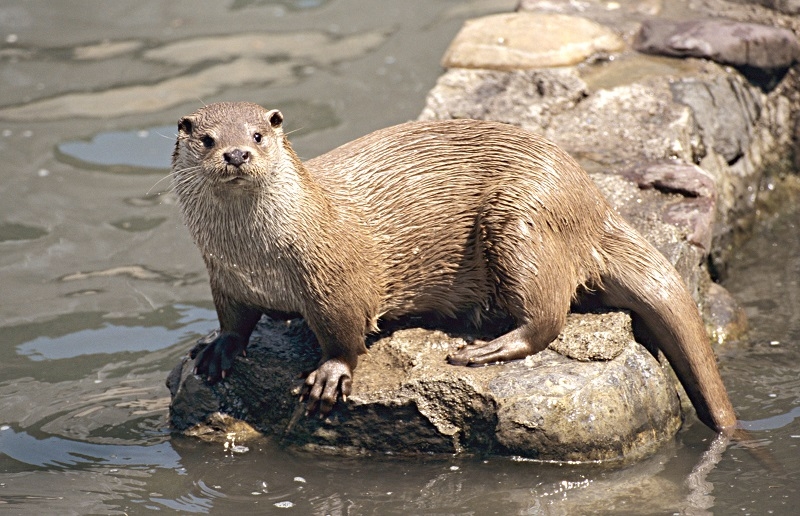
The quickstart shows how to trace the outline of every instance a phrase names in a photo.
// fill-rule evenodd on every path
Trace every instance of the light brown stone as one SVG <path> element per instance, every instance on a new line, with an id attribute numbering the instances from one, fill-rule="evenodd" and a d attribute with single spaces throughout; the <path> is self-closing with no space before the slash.
<path id="1" fill-rule="evenodd" d="M 577 64 L 595 54 L 617 52 L 623 49 L 625 45 L 622 39 L 609 29 L 587 19 L 568 15 L 520 12 L 488 16 L 467 21 L 451 44 L 441 62 L 445 68 L 479 68 L 503 70 L 566 66 Z"/>
<path id="2" fill-rule="evenodd" d="M 311 331 L 299 320 L 288 322 L 262 318 L 245 355 L 237 358 L 227 379 L 210 387 L 192 372 L 195 363 L 186 356 L 167 379 L 171 394 L 170 421 L 174 429 L 209 440 L 230 441 L 254 438 L 250 428 L 281 440 L 281 444 L 312 451 L 343 454 L 388 453 L 403 455 L 497 454 L 544 461 L 629 462 L 650 454 L 663 443 L 673 438 L 681 424 L 681 409 L 676 387 L 666 369 L 643 347 L 633 341 L 629 314 L 613 312 L 569 314 L 562 336 L 550 348 L 525 359 L 486 367 L 461 367 L 448 364 L 446 356 L 466 343 L 462 337 L 418 328 L 401 329 L 373 343 L 360 360 L 348 401 L 337 403 L 327 418 L 304 417 L 305 406 L 296 397 L 304 372 L 319 362 L 319 349 Z"/>

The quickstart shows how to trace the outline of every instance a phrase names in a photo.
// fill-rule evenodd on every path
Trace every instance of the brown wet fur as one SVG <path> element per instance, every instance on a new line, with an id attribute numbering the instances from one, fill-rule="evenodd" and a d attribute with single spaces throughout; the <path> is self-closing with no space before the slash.
<path id="1" fill-rule="evenodd" d="M 479 365 L 522 358 L 545 348 L 560 332 L 577 289 L 599 290 L 608 305 L 631 309 L 642 318 L 679 376 L 702 421 L 715 430 L 731 432 L 736 418 L 719 374 L 698 310 L 673 266 L 612 210 L 590 178 L 568 154 L 539 136 L 506 124 L 471 120 L 412 122 L 377 131 L 302 164 L 283 133 L 281 113 L 248 103 L 212 104 L 181 120 L 173 160 L 174 185 L 187 224 L 206 262 L 222 332 L 206 349 L 195 351 L 197 371 L 213 382 L 221 378 L 244 349 L 261 313 L 301 314 L 315 333 L 323 352 L 322 363 L 305 381 L 309 411 L 328 412 L 340 395 L 348 396 L 358 355 L 365 352 L 365 335 L 376 329 L 378 320 L 429 312 L 451 317 L 468 314 L 476 324 L 492 309 L 500 309 L 516 320 L 516 329 L 489 342 L 467 347 L 449 358 L 453 364 Z"/>

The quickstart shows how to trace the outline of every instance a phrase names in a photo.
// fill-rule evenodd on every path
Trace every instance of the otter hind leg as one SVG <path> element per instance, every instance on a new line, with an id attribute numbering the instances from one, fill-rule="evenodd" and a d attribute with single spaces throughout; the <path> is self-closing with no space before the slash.
<path id="1" fill-rule="evenodd" d="M 477 366 L 509 361 L 524 358 L 545 349 L 553 339 L 540 332 L 535 324 L 529 323 L 487 342 L 479 341 L 462 349 L 446 358 L 452 365 Z"/>
<path id="2" fill-rule="evenodd" d="M 450 364 L 475 366 L 521 359 L 539 352 L 546 348 L 559 334 L 565 325 L 571 297 L 567 289 L 559 288 L 557 283 L 543 282 L 538 278 L 532 276 L 520 282 L 506 282 L 498 303 L 520 324 L 517 328 L 490 341 L 478 341 L 447 357 Z M 542 289 L 544 284 L 552 287 Z"/>
<path id="3" fill-rule="evenodd" d="M 498 307 L 506 311 L 518 324 L 517 328 L 488 342 L 476 342 L 447 357 L 450 364 L 459 365 L 482 365 L 525 358 L 546 348 L 559 334 L 566 323 L 566 318 L 575 289 L 575 284 L 568 254 L 559 235 L 543 228 L 547 221 L 525 213 L 535 214 L 536 202 L 530 201 L 530 210 L 519 206 L 519 199 L 526 199 L 524 192 L 509 199 L 505 191 L 497 191 L 490 204 L 490 209 L 483 213 L 479 221 L 487 270 L 494 285 L 494 299 Z"/>

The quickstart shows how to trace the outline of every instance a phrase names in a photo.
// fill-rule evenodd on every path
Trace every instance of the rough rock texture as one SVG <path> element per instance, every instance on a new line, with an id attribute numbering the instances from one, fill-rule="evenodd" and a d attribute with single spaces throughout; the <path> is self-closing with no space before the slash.
<path id="1" fill-rule="evenodd" d="M 778 63 L 786 64 L 795 51 L 757 45 L 757 57 L 747 55 L 752 32 L 728 31 L 727 62 L 748 64 L 734 69 L 707 59 L 679 59 L 641 54 L 628 47 L 577 58 L 572 66 L 530 68 L 531 39 L 515 23 L 561 15 L 580 16 L 606 27 L 630 44 L 643 22 L 659 16 L 679 21 L 724 18 L 800 31 L 800 18 L 783 15 L 764 6 L 718 0 L 688 0 L 674 3 L 652 0 L 558 2 L 551 0 L 522 0 L 519 9 L 530 16 L 510 15 L 496 20 L 515 20 L 498 32 L 495 19 L 473 22 L 479 30 L 453 47 L 488 46 L 492 50 L 462 65 L 482 68 L 450 67 L 430 93 L 420 119 L 471 118 L 499 120 L 544 134 L 574 154 L 616 208 L 674 264 L 701 305 L 715 341 L 745 330 L 747 324 L 733 299 L 710 279 L 722 276 L 732 244 L 750 227 L 759 188 L 765 175 L 786 169 L 799 160 L 793 150 L 799 134 L 800 80 L 796 64 L 776 75 L 770 69 Z M 567 327 L 550 349 L 523 361 L 477 369 L 448 366 L 443 357 L 466 338 L 422 329 L 404 329 L 375 342 L 355 373 L 354 392 L 347 403 L 338 403 L 329 419 L 306 418 L 292 391 L 301 384 L 301 374 L 314 368 L 319 354 L 307 329 L 300 322 L 261 321 L 246 357 L 237 360 L 228 379 L 212 388 L 190 374 L 191 362 L 180 363 L 168 380 L 173 396 L 170 418 L 176 429 L 202 434 L 225 429 L 226 413 L 293 445 L 336 452 L 447 453 L 461 452 L 515 454 L 542 460 L 626 460 L 640 456 L 672 437 L 680 424 L 679 389 L 669 368 L 632 341 L 627 314 L 619 312 L 571 315 Z M 794 13 L 792 1 L 763 3 Z M 555 41 L 557 34 L 534 34 Z"/>
<path id="2" fill-rule="evenodd" d="M 640 457 L 674 435 L 681 423 L 680 403 L 672 380 L 653 356 L 630 338 L 630 317 L 621 311 L 570 317 L 567 327 L 552 347 L 560 352 L 548 350 L 522 361 L 480 368 L 448 366 L 445 355 L 466 343 L 462 338 L 422 329 L 400 330 L 374 343 L 360 362 L 353 393 L 346 404 L 340 402 L 326 419 L 299 417 L 303 409 L 289 388 L 320 358 L 311 333 L 298 320 L 288 324 L 264 319 L 248 350 L 248 357 L 238 360 L 228 381 L 210 388 L 191 373 L 192 361 L 185 361 L 174 370 L 169 383 L 173 396 L 171 417 L 174 428 L 202 435 L 208 427 L 218 428 L 223 422 L 217 415 L 220 411 L 246 421 L 262 432 L 282 438 L 285 443 L 312 449 L 354 453 L 365 451 L 403 454 L 476 452 L 512 454 L 540 460 L 621 461 Z M 265 386 L 276 387 L 259 392 Z"/>
<path id="3" fill-rule="evenodd" d="M 734 77 L 719 75 L 715 77 L 701 78 L 684 78 L 671 84 L 671 88 L 674 100 L 691 108 L 696 122 L 703 134 L 704 144 L 709 146 L 724 158 L 728 164 L 733 164 L 744 155 L 750 146 L 752 128 L 759 119 L 765 99 L 753 88 Z"/>
<path id="4" fill-rule="evenodd" d="M 574 68 L 560 68 L 556 69 L 520 70 L 501 72 L 486 70 L 454 69 L 441 76 L 435 88 L 430 92 L 420 119 L 472 118 L 479 119 L 490 119 L 517 124 L 529 130 L 543 131 L 554 115 L 573 108 L 588 94 L 587 87 Z"/>
<path id="5" fill-rule="evenodd" d="M 712 244 L 714 221 L 714 210 L 716 203 L 716 187 L 713 177 L 700 167 L 677 160 L 666 160 L 658 162 L 646 163 L 630 169 L 622 174 L 636 183 L 639 188 L 644 189 L 652 188 L 666 194 L 672 193 L 678 194 L 662 213 L 661 219 L 665 222 L 686 229 L 686 241 L 700 249 L 706 255 L 712 250 Z"/>

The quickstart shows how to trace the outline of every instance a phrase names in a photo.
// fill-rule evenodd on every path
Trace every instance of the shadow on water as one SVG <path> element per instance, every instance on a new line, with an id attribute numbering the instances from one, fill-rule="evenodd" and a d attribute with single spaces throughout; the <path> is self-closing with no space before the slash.
<path id="1" fill-rule="evenodd" d="M 800 307 L 800 217 L 796 214 L 771 219 L 737 255 L 727 286 L 745 306 L 753 329 L 748 340 L 719 349 L 722 373 L 741 418 L 786 469 L 780 474 L 767 473 L 742 444 L 734 444 L 718 457 L 714 436 L 691 417 L 677 438 L 646 460 L 622 468 L 475 457 L 404 459 L 387 456 L 339 458 L 288 451 L 268 438 L 242 443 L 249 451 L 168 434 L 165 377 L 196 339 L 216 326 L 203 264 L 178 216 L 166 177 L 178 117 L 214 100 L 250 100 L 282 109 L 298 153 L 308 158 L 369 131 L 415 117 L 440 71 L 437 61 L 465 17 L 513 9 L 517 0 L 476 1 L 268 0 L 137 2 L 68 5 L 43 1 L 10 1 L 0 6 L 0 27 L 7 43 L 0 51 L 0 147 L 5 163 L 0 172 L 0 329 L 0 511 L 12 514 L 133 514 L 167 510 L 185 513 L 266 513 L 290 510 L 305 514 L 649 514 L 696 512 L 784 514 L 800 502 L 795 479 L 800 477 L 799 377 Z"/>

